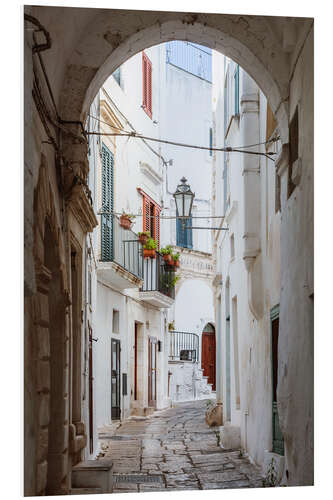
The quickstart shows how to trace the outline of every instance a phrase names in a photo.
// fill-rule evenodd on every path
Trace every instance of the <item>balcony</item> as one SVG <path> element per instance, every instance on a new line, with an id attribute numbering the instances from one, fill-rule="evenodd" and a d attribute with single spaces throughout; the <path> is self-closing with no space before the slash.
<path id="1" fill-rule="evenodd" d="M 175 331 L 170 331 L 169 361 L 188 361 L 197 362 L 199 354 L 199 336 L 194 333 Z"/>
<path id="2" fill-rule="evenodd" d="M 175 297 L 175 287 L 173 282 L 175 275 L 175 268 L 167 265 L 164 261 L 163 257 L 156 251 L 156 258 L 148 258 L 144 259 L 143 268 L 143 274 L 144 282 L 140 294 L 140 299 L 160 309 L 165 308 L 169 308 L 173 305 Z"/>
<path id="3" fill-rule="evenodd" d="M 124 228 L 120 226 L 119 217 L 112 215 L 101 215 L 100 234 L 100 252 L 98 269 L 97 271 L 99 279 L 106 284 L 111 286 L 119 290 L 130 288 L 139 288 L 143 282 L 143 260 L 141 248 L 137 235 L 132 231 Z"/>

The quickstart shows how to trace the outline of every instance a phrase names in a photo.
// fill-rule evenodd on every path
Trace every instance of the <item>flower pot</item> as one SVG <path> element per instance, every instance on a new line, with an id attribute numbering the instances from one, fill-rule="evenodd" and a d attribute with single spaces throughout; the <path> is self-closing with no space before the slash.
<path id="1" fill-rule="evenodd" d="M 166 264 L 171 265 L 173 265 L 173 260 L 170 254 L 165 254 L 167 255 L 163 255 L 163 258 Z"/>
<path id="2" fill-rule="evenodd" d="M 172 261 L 174 262 L 174 266 L 178 268 L 179 266 L 180 268 L 180 261 L 178 260 L 176 261 Z"/>
<path id="3" fill-rule="evenodd" d="M 156 257 L 156 250 L 154 249 L 144 249 L 144 258 L 151 258 L 155 259 Z"/>
<path id="4" fill-rule="evenodd" d="M 125 229 L 131 229 L 132 223 L 131 219 L 126 216 L 122 215 L 120 217 L 120 226 L 124 228 Z"/>
<path id="5" fill-rule="evenodd" d="M 142 235 L 139 235 L 139 241 L 142 245 L 146 244 L 147 240 L 148 240 L 149 236 L 144 234 L 140 234 Z"/>

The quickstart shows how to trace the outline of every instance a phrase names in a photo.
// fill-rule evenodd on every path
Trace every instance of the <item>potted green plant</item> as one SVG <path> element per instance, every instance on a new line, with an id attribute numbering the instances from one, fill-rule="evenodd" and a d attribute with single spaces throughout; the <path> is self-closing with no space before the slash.
<path id="1" fill-rule="evenodd" d="M 172 249 L 171 245 L 167 245 L 167 246 L 161 249 L 160 250 L 161 255 L 162 255 L 165 262 L 169 265 L 173 265 L 172 254 Z"/>
<path id="2" fill-rule="evenodd" d="M 145 245 L 150 236 L 150 232 L 148 231 L 144 231 L 146 232 L 138 232 L 138 234 L 139 240 L 142 245 Z"/>
<path id="3" fill-rule="evenodd" d="M 125 229 L 131 229 L 132 224 L 135 217 L 134 215 L 128 214 L 123 212 L 121 216 L 120 217 L 120 226 L 124 228 Z"/>
<path id="4" fill-rule="evenodd" d="M 180 280 L 180 276 L 178 275 L 176 275 L 172 278 L 171 283 L 171 287 L 175 287 L 176 283 Z"/>
<path id="5" fill-rule="evenodd" d="M 157 244 L 155 240 L 153 238 L 149 237 L 144 245 L 144 258 L 156 258 L 156 252 Z"/>
<path id="6" fill-rule="evenodd" d="M 168 330 L 170 331 L 174 331 L 175 329 L 175 325 L 174 321 L 173 321 L 169 323 L 168 326 Z"/>
<path id="7" fill-rule="evenodd" d="M 178 251 L 177 253 L 173 253 L 171 256 L 173 261 L 173 265 L 176 267 L 179 267 L 180 265 L 180 254 Z"/>

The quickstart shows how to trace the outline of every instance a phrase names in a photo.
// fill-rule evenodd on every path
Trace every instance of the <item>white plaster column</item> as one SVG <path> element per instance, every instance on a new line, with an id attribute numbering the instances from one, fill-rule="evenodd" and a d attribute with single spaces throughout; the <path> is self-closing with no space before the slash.
<path id="1" fill-rule="evenodd" d="M 216 322 L 215 320 L 216 326 L 216 404 L 221 405 L 223 401 L 223 395 L 222 372 L 223 374 L 222 367 L 222 328 L 221 330 L 222 324 L 222 317 L 221 298 L 221 294 L 217 296 L 216 305 Z M 221 280 L 218 287 L 221 291 Z"/>
<path id="2" fill-rule="evenodd" d="M 244 242 L 243 258 L 248 274 L 248 296 L 249 306 L 251 311 L 257 319 L 261 317 L 263 312 L 263 296 L 261 292 L 262 275 L 261 264 L 258 258 L 260 251 L 260 226 L 261 222 L 260 207 L 260 161 L 257 155 L 242 154 L 242 161 L 243 188 L 244 200 L 243 208 L 244 226 L 244 232 L 243 236 Z M 241 89 L 242 91 L 241 102 L 240 136 L 242 145 L 249 145 L 259 142 L 259 92 L 255 83 L 249 75 L 241 70 Z"/>

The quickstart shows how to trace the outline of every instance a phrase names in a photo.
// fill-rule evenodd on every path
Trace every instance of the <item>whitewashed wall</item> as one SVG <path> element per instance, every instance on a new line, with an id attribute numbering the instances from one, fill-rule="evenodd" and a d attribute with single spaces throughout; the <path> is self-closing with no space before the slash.
<path id="1" fill-rule="evenodd" d="M 264 157 L 228 153 L 228 183 L 227 190 L 230 201 L 227 209 L 225 222 L 230 230 L 215 235 L 216 266 L 222 277 L 222 285 L 217 285 L 215 290 L 217 321 L 221 343 L 218 361 L 222 369 L 219 375 L 218 389 L 223 402 L 224 421 L 235 429 L 240 428 L 241 446 L 258 464 L 263 464 L 266 450 L 272 450 L 272 390 L 271 367 L 270 310 L 279 303 L 280 288 L 279 277 L 280 264 L 279 249 L 280 227 L 280 212 L 275 213 L 275 163 Z M 266 141 L 266 99 L 251 79 L 240 68 L 240 117 L 233 117 L 233 76 L 236 64 L 214 52 L 214 87 L 213 102 L 215 118 L 215 141 L 223 146 L 224 128 L 224 78 L 226 74 L 230 99 L 229 104 L 230 112 L 227 121 L 229 129 L 226 141 L 226 146 L 242 146 L 248 139 L 250 144 Z M 249 224 L 253 224 L 260 251 L 255 262 L 256 282 L 251 281 L 245 264 L 249 254 L 245 235 L 249 233 Z M 223 207 L 223 155 L 216 154 L 215 158 L 214 177 L 215 214 Z M 230 415 L 228 409 L 228 372 L 227 319 L 230 312 Z M 253 175 L 256 183 L 249 194 L 247 183 L 251 181 Z M 232 235 L 234 239 L 234 256 L 231 255 L 231 239 Z M 261 299 L 263 303 L 262 314 L 257 314 Z M 253 170 L 248 179 L 244 171 Z M 251 149 L 265 152 L 264 147 Z"/>

